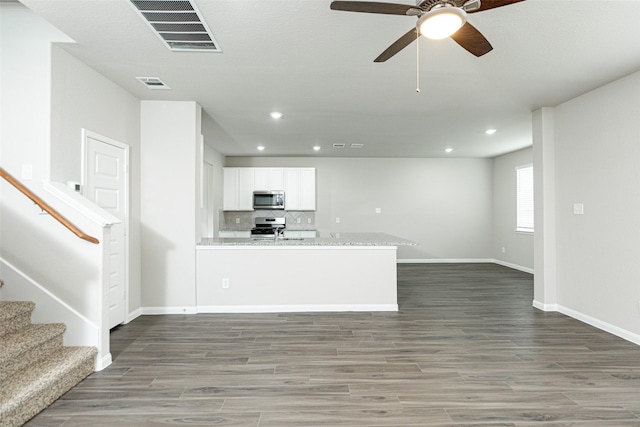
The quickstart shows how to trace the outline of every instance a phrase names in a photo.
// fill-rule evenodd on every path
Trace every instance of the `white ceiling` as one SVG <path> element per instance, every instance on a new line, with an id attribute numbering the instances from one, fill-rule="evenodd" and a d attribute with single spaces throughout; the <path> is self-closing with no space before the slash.
<path id="1" fill-rule="evenodd" d="M 226 155 L 243 156 L 491 157 L 531 145 L 531 111 L 544 106 L 554 106 L 640 69 L 640 0 L 531 0 L 469 15 L 469 20 L 492 44 L 495 50 L 478 59 L 449 39 L 438 41 L 422 39 L 419 44 L 419 76 L 421 93 L 416 92 L 416 42 L 385 63 L 373 63 L 374 58 L 415 25 L 416 17 L 330 11 L 330 0 L 194 0 L 223 52 L 219 53 L 170 52 L 126 0 L 20 0 L 76 41 L 64 49 L 141 99 L 196 100 L 218 125 L 215 141 L 206 141 Z M 158 77 L 171 87 L 170 91 L 150 91 L 134 78 L 141 76 Z M 278 122 L 268 116 L 275 109 L 285 114 Z M 352 143 L 365 143 L 360 150 L 347 148 Z M 346 143 L 346 149 L 332 149 L 333 143 Z M 498 129 L 492 137 L 484 134 L 489 127 Z M 310 147 L 317 144 L 324 148 L 316 154 Z M 255 148 L 263 144 L 267 149 L 259 154 Z M 445 147 L 455 148 L 451 154 L 444 154 Z"/>

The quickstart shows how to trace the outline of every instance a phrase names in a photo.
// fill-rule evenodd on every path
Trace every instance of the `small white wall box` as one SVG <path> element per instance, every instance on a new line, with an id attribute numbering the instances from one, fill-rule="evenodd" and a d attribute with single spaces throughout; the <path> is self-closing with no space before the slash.
<path id="1" fill-rule="evenodd" d="M 79 182 L 69 181 L 67 182 L 67 186 L 77 192 L 81 192 L 81 185 Z"/>

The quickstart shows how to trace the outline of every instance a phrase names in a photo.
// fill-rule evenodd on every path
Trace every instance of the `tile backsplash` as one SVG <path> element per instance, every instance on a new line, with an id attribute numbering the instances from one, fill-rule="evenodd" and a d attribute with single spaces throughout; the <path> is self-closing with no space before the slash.
<path id="1" fill-rule="evenodd" d="M 255 226 L 255 217 L 284 217 L 286 222 L 286 229 L 291 230 L 315 230 L 315 212 L 311 211 L 260 210 L 254 211 L 221 211 L 219 217 L 220 219 L 219 230 L 225 230 L 236 231 L 249 230 Z"/>

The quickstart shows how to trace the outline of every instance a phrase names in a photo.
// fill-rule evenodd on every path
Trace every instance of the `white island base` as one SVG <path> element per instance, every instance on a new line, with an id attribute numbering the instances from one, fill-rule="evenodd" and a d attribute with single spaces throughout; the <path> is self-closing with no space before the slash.
<path id="1" fill-rule="evenodd" d="M 202 245 L 196 248 L 197 282 L 197 308 L 200 313 L 313 312 L 328 311 L 398 311 L 397 292 L 396 246 L 270 246 L 216 245 Z"/>

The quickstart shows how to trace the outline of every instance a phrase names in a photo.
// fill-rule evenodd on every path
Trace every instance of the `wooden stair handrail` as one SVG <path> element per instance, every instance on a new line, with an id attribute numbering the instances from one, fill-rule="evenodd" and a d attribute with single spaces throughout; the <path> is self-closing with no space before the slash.
<path id="1" fill-rule="evenodd" d="M 95 244 L 100 244 L 98 239 L 83 232 L 77 227 L 45 202 L 2 168 L 0 166 L 0 176 L 12 185 L 31 200 L 43 210 L 50 214 L 55 219 L 80 238 Z"/>

